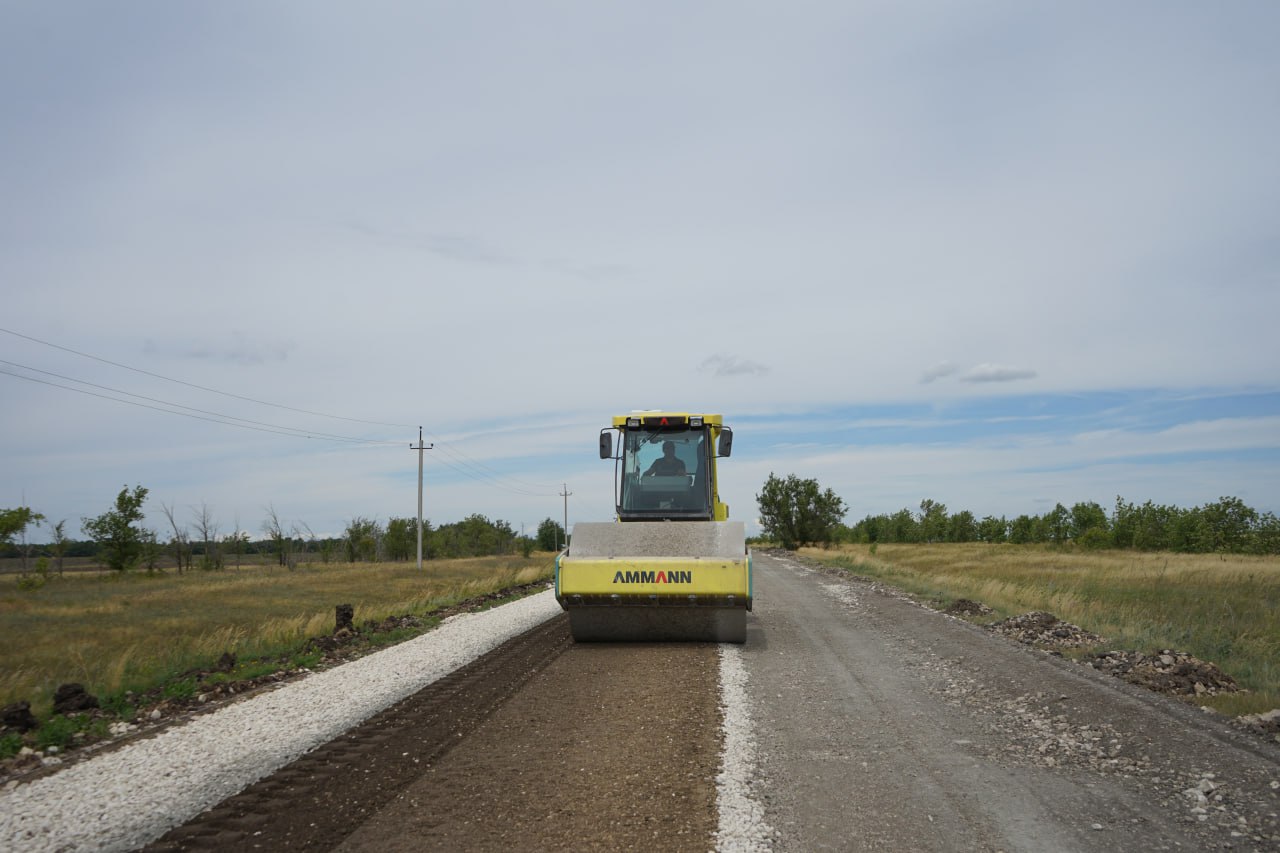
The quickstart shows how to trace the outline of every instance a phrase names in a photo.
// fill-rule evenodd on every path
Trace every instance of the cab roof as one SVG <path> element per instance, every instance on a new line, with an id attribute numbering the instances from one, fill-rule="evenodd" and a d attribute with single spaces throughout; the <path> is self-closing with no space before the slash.
<path id="1" fill-rule="evenodd" d="M 628 414 L 612 417 L 613 428 L 627 428 L 630 421 L 631 427 L 666 428 L 689 427 L 691 419 L 701 419 L 702 424 L 720 426 L 723 422 L 723 416 L 719 414 L 708 414 L 659 410 L 635 410 Z"/>

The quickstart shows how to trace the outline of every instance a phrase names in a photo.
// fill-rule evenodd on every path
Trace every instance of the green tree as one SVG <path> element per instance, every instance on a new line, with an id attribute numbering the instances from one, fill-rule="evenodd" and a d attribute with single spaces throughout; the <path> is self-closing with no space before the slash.
<path id="1" fill-rule="evenodd" d="M 980 541 L 998 543 L 1007 541 L 1009 534 L 1009 522 L 1002 516 L 997 518 L 988 514 L 978 524 L 978 537 Z"/>
<path id="2" fill-rule="evenodd" d="M 930 543 L 944 541 L 947 537 L 948 514 L 946 505 L 926 498 L 920 503 L 919 523 L 921 539 L 926 543 Z"/>
<path id="3" fill-rule="evenodd" d="M 1070 535 L 1072 539 L 1078 540 L 1095 530 L 1108 531 L 1108 522 L 1105 510 L 1097 502 L 1078 502 L 1073 505 L 1070 511 Z M 1097 538 L 1099 534 L 1093 534 L 1093 538 Z"/>
<path id="4" fill-rule="evenodd" d="M 1212 536 L 1212 550 L 1237 552 L 1244 551 L 1251 531 L 1258 523 L 1258 513 L 1236 497 L 1221 497 L 1217 502 L 1204 505 L 1201 511 Z"/>
<path id="5" fill-rule="evenodd" d="M 116 498 L 114 508 L 94 518 L 82 518 L 82 530 L 99 545 L 99 557 L 109 569 L 124 571 L 136 566 L 143 557 L 149 532 L 138 525 L 145 516 L 141 508 L 148 493 L 147 489 L 139 485 L 131 492 L 126 485 Z"/>
<path id="6" fill-rule="evenodd" d="M 544 551 L 555 551 L 562 547 L 566 540 L 563 525 L 548 517 L 539 524 L 536 535 L 537 549 Z"/>
<path id="7" fill-rule="evenodd" d="M 1064 544 L 1070 532 L 1070 512 L 1060 502 L 1055 505 L 1054 509 L 1046 513 L 1042 518 L 1042 526 L 1045 538 L 1057 545 Z"/>
<path id="8" fill-rule="evenodd" d="M 948 523 L 947 541 L 952 542 L 969 542 L 976 541 L 978 537 L 978 529 L 977 522 L 972 512 L 965 509 L 952 515 Z"/>
<path id="9" fill-rule="evenodd" d="M 881 541 L 896 543 L 909 543 L 921 541 L 921 530 L 914 514 L 910 509 L 904 507 L 888 517 L 886 523 L 881 526 L 882 537 Z"/>
<path id="10" fill-rule="evenodd" d="M 877 543 L 880 538 L 880 530 L 884 517 L 868 515 L 851 527 L 852 541 L 864 543 Z"/>
<path id="11" fill-rule="evenodd" d="M 1036 520 L 1026 514 L 1022 514 L 1013 519 L 1009 526 L 1008 541 L 1015 544 L 1024 544 L 1036 541 Z"/>
<path id="12" fill-rule="evenodd" d="M 1269 554 L 1280 554 L 1280 520 L 1272 512 L 1264 512 L 1258 518 L 1251 533 L 1250 539 L 1247 549 L 1250 553 Z"/>
<path id="13" fill-rule="evenodd" d="M 356 562 L 360 560 L 371 562 L 376 561 L 384 534 L 380 524 L 375 520 L 357 516 L 350 521 L 345 530 L 344 543 L 348 562 Z"/>
<path id="14" fill-rule="evenodd" d="M 28 554 L 28 550 L 25 546 L 25 538 L 27 528 L 32 525 L 38 525 L 45 520 L 45 516 L 32 510 L 28 507 L 19 507 L 15 509 L 0 510 L 0 544 L 12 545 L 16 537 L 24 546 L 21 550 L 22 562 L 22 571 L 26 571 Z"/>
<path id="15" fill-rule="evenodd" d="M 387 558 L 394 561 L 405 561 L 416 556 L 417 546 L 417 518 L 389 518 L 383 540 Z"/>
<path id="16" fill-rule="evenodd" d="M 771 474 L 756 498 L 760 513 L 761 526 L 770 537 L 776 539 L 788 550 L 812 543 L 829 543 L 847 510 L 843 501 L 830 489 L 823 490 L 816 479 L 801 479 L 792 473 L 785 480 Z"/>

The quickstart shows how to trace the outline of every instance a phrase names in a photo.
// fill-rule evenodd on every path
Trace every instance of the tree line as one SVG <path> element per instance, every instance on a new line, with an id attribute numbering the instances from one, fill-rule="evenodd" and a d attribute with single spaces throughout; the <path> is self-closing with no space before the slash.
<path id="1" fill-rule="evenodd" d="M 853 543 L 938 543 L 942 542 L 1041 543 L 1096 549 L 1111 548 L 1199 553 L 1280 554 L 1280 520 L 1272 512 L 1259 512 L 1236 497 L 1225 497 L 1190 509 L 1146 501 L 1141 505 L 1118 496 L 1110 513 L 1096 502 L 1077 502 L 1069 508 L 1060 503 L 1041 515 L 1023 514 L 1013 517 L 979 516 L 967 510 L 950 512 L 945 504 L 926 497 L 915 511 L 906 507 L 895 512 L 868 516 L 849 526 L 842 522 L 847 510 L 842 499 L 829 489 L 823 490 L 816 480 L 771 475 L 757 497 L 764 535 L 790 549 L 806 544 Z"/>
<path id="2" fill-rule="evenodd" d="M 1189 508 L 1146 502 L 1138 504 L 1118 496 L 1110 514 L 1097 502 L 1077 502 L 1069 508 L 1060 503 L 1041 515 L 1020 514 L 1012 519 L 987 515 L 981 518 L 966 510 L 950 513 L 946 505 L 926 498 L 915 512 L 905 508 L 892 514 L 870 515 L 840 531 L 840 539 L 864 543 L 990 542 L 1068 544 L 1089 549 L 1113 548 L 1196 553 L 1225 553 L 1280 554 L 1280 521 L 1273 513 L 1256 511 L 1234 496 Z"/>
<path id="3" fill-rule="evenodd" d="M 65 519 L 49 526 L 50 540 L 40 545 L 28 541 L 47 521 L 45 515 L 27 507 L 0 510 L 0 557 L 21 558 L 23 573 L 34 558 L 38 572 L 61 571 L 65 557 L 87 557 L 118 572 L 142 567 L 152 572 L 167 564 L 181 572 L 192 569 L 220 570 L 252 555 L 259 560 L 264 555 L 280 566 L 293 569 L 299 561 L 348 562 L 403 561 L 417 558 L 418 519 L 391 517 L 384 523 L 376 518 L 353 516 L 340 536 L 318 537 L 304 521 L 286 519 L 272 504 L 266 507 L 256 540 L 236 519 L 228 532 L 205 502 L 183 514 L 174 506 L 161 503 L 162 531 L 145 527 L 143 508 L 150 491 L 140 485 L 123 489 L 103 514 L 80 520 L 84 541 L 68 537 Z M 514 554 L 556 550 L 565 544 L 565 528 L 548 516 L 531 535 L 518 532 L 507 522 L 474 513 L 461 521 L 434 526 L 429 520 L 422 521 L 423 560 Z"/>

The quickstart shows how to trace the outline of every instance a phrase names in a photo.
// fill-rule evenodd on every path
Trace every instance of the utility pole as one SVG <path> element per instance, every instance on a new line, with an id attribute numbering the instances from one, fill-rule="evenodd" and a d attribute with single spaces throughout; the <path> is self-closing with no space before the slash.
<path id="1" fill-rule="evenodd" d="M 564 499 L 564 530 L 566 537 L 566 547 L 568 544 L 568 536 L 569 534 L 567 522 L 567 499 L 572 493 L 567 490 L 567 483 L 564 484 L 564 491 L 560 494 Z"/>
<path id="2" fill-rule="evenodd" d="M 418 450 L 418 488 L 417 521 L 417 570 L 423 569 L 423 451 L 433 449 L 434 445 L 424 445 L 422 427 L 419 426 L 419 440 L 416 446 L 411 444 L 409 448 Z"/>

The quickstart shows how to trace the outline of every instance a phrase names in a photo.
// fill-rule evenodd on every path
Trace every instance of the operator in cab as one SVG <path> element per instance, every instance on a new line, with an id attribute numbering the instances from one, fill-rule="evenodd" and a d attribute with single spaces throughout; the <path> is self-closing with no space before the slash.
<path id="1" fill-rule="evenodd" d="M 663 446 L 663 456 L 656 459 L 647 470 L 644 476 L 681 476 L 687 473 L 684 462 L 675 455 L 675 444 L 671 441 L 664 441 Z"/>

